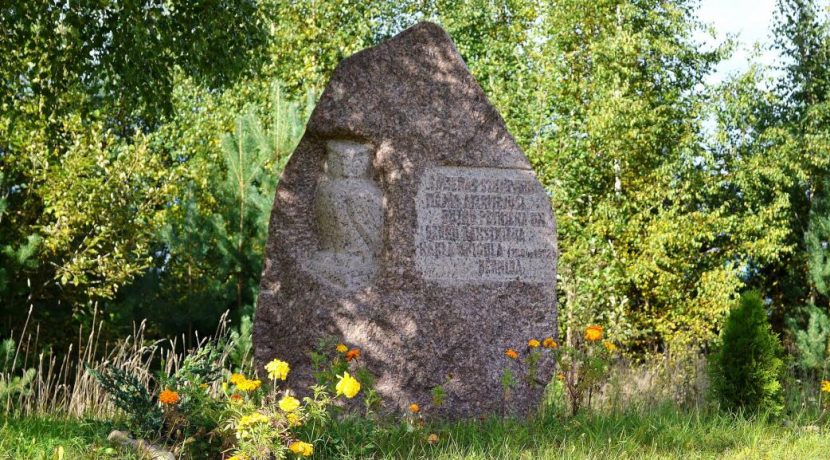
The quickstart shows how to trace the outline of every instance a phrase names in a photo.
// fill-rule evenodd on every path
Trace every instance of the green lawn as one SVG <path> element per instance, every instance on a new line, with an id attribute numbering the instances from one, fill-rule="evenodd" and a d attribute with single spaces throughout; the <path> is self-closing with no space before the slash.
<path id="1" fill-rule="evenodd" d="M 36 418 L 7 418 L 0 416 L 0 459 L 29 460 L 47 459 L 52 460 L 64 459 L 68 460 L 89 459 L 135 459 L 130 453 L 117 448 L 109 443 L 106 439 L 111 427 L 108 423 L 70 419 Z"/>
<path id="2" fill-rule="evenodd" d="M 698 411 L 686 412 L 667 406 L 647 411 L 633 411 L 608 415 L 584 416 L 568 419 L 549 417 L 532 422 L 520 422 L 500 419 L 439 425 L 416 429 L 406 424 L 384 425 L 383 429 L 364 419 L 353 419 L 336 425 L 315 441 L 316 458 L 394 458 L 481 459 L 638 458 L 681 459 L 686 460 L 708 458 L 744 459 L 768 458 L 775 459 L 826 458 L 830 449 L 830 426 L 782 420 L 767 422 Z M 127 453 L 116 449 L 104 440 L 111 426 L 100 422 L 47 419 L 13 418 L 3 420 L 0 430 L 0 459 L 54 459 L 60 445 L 66 459 L 131 458 Z M 425 440 L 429 433 L 437 433 L 439 441 L 432 446 Z"/>

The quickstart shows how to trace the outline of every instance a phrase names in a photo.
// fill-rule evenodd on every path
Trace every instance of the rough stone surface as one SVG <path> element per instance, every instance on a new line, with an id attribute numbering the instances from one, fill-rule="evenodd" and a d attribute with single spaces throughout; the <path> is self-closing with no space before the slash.
<path id="1" fill-rule="evenodd" d="M 278 356 L 293 367 L 288 384 L 297 391 L 312 383 L 309 354 L 320 338 L 332 337 L 363 350 L 362 358 L 377 378 L 377 387 L 389 409 L 400 410 L 417 401 L 425 412 L 453 418 L 508 412 L 527 414 L 539 401 L 542 387 L 524 382 L 525 366 L 504 356 L 509 346 L 527 358 L 527 339 L 551 336 L 556 329 L 555 269 L 557 256 L 555 225 L 548 197 L 536 179 L 527 160 L 467 68 L 446 32 L 434 24 L 422 23 L 383 43 L 358 53 L 340 63 L 312 115 L 305 134 L 284 171 L 274 203 L 254 335 L 256 357 L 260 365 Z M 500 380 L 504 368 L 510 368 L 520 382 L 506 405 Z M 441 385 L 447 395 L 443 406 L 431 407 L 431 390 Z M 547 381 L 552 366 L 545 358 L 538 378 Z"/>

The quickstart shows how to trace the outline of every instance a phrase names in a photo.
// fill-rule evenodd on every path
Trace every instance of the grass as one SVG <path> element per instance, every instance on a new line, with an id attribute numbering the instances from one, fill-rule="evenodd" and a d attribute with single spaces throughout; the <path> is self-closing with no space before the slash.
<path id="1" fill-rule="evenodd" d="M 346 439 L 339 453 L 336 448 L 321 452 L 332 458 L 360 458 L 361 441 L 373 441 L 379 458 L 491 459 L 630 458 L 679 459 L 742 458 L 824 458 L 830 449 L 830 427 L 820 427 L 804 423 L 771 422 L 698 410 L 683 411 L 669 405 L 646 411 L 637 410 L 601 415 L 585 415 L 567 419 L 548 417 L 531 423 L 497 419 L 432 427 L 429 431 L 438 433 L 440 441 L 432 446 L 424 441 L 424 432 L 407 433 L 405 429 L 383 431 L 373 439 L 349 439 L 361 431 L 353 426 L 341 425 L 330 436 Z"/>
<path id="2" fill-rule="evenodd" d="M 830 449 L 830 426 L 813 424 L 807 419 L 766 421 L 700 410 L 683 411 L 672 405 L 665 405 L 648 410 L 633 410 L 601 415 L 583 415 L 566 419 L 552 416 L 526 422 L 497 418 L 486 420 L 434 425 L 418 428 L 406 423 L 376 424 L 366 419 L 352 418 L 330 427 L 315 444 L 317 450 L 315 458 L 505 459 L 601 459 L 608 458 L 631 459 L 690 459 L 825 458 Z M 65 459 L 130 459 L 129 454 L 109 444 L 105 438 L 111 427 L 109 423 L 68 419 L 24 417 L 2 419 L 0 430 L 0 459 L 56 459 L 59 448 L 63 447 Z M 439 442 L 430 445 L 425 438 L 432 432 L 438 435 Z"/>
<path id="3" fill-rule="evenodd" d="M 30 417 L 0 417 L 0 459 L 52 460 L 103 459 L 137 459 L 131 453 L 109 443 L 106 438 L 112 427 L 110 423 L 88 420 L 81 420 L 70 418 Z"/>

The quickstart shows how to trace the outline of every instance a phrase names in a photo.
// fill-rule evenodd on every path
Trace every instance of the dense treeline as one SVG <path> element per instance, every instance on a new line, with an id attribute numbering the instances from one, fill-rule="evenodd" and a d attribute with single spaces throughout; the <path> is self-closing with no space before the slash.
<path id="1" fill-rule="evenodd" d="M 243 1 L 102 1 L 92 5 L 18 0 L 0 7 L 4 38 L 0 44 L 0 310 L 5 329 L 18 327 L 32 305 L 49 343 L 64 340 L 68 329 L 89 321 L 96 308 L 117 332 L 145 316 L 156 334 L 207 331 L 227 308 L 237 317 L 254 308 L 270 206 L 280 170 L 301 134 L 316 97 L 339 60 L 425 18 L 444 25 L 492 102 L 498 107 L 552 197 L 559 224 L 561 323 L 564 329 L 594 321 L 608 325 L 610 335 L 637 350 L 688 349 L 711 342 L 739 291 L 751 287 L 763 293 L 775 324 L 805 356 L 813 352 L 823 362 L 830 325 L 827 315 L 830 275 L 827 244 L 830 237 L 830 105 L 830 35 L 824 9 L 813 0 L 781 0 L 777 9 L 774 46 L 782 58 L 779 69 L 756 66 L 713 87 L 706 78 L 735 45 L 729 41 L 714 49 L 699 42 L 699 33 L 708 29 L 696 19 L 696 3 L 689 0 L 432 0 L 343 2 Z"/>

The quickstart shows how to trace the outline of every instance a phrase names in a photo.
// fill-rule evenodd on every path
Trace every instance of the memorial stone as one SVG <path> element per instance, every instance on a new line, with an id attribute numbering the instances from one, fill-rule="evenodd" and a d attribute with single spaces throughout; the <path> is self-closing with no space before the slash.
<path id="1" fill-rule="evenodd" d="M 450 418 L 473 417 L 509 411 L 525 415 L 538 405 L 543 386 L 526 378 L 527 339 L 556 336 L 556 229 L 549 199 L 500 117 L 470 73 L 446 32 L 432 23 L 420 23 L 386 42 L 346 58 L 336 69 L 308 123 L 305 134 L 283 172 L 274 203 L 254 332 L 255 354 L 260 366 L 276 357 L 288 361 L 293 369 L 287 384 L 297 392 L 313 383 L 309 354 L 321 339 L 332 338 L 362 350 L 361 358 L 377 379 L 376 387 L 388 409 L 404 411 L 413 401 L 432 413 Z M 506 402 L 501 380 L 505 368 L 516 376 L 517 385 Z M 536 381 L 545 382 L 550 378 L 551 359 L 543 358 Z M 433 406 L 431 392 L 438 386 L 447 394 L 441 407 Z M 507 347 L 520 352 L 518 361 L 504 356 Z"/>

